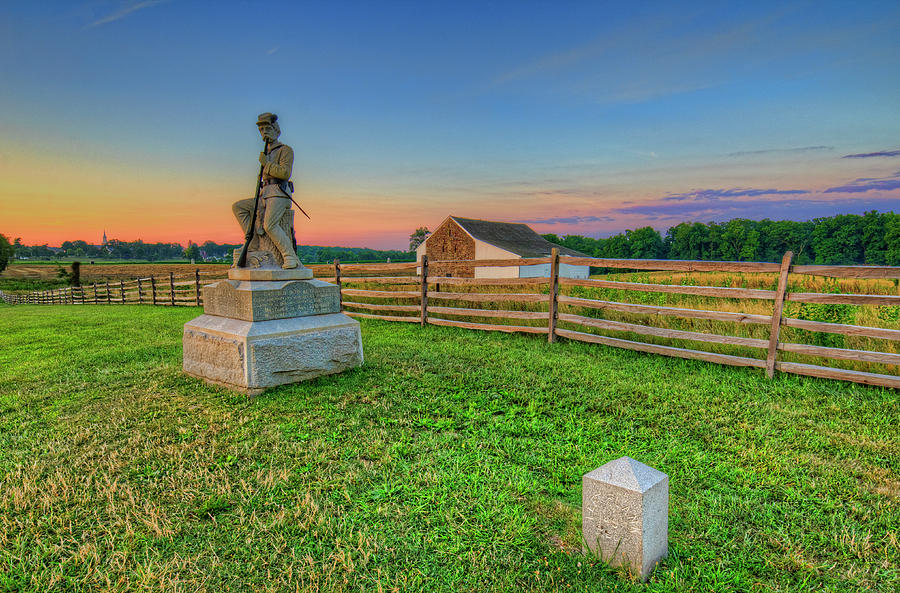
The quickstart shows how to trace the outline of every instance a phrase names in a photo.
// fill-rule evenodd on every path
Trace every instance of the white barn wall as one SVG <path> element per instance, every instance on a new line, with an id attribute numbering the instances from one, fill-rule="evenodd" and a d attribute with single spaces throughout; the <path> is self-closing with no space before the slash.
<path id="1" fill-rule="evenodd" d="M 560 277 L 585 279 L 589 277 L 589 266 L 578 266 L 561 263 L 559 269 Z M 521 278 L 549 277 L 551 268 L 550 264 L 537 264 L 539 265 L 523 266 L 519 268 Z"/>
<path id="2" fill-rule="evenodd" d="M 589 278 L 589 273 L 590 269 L 589 266 L 578 266 L 569 264 L 561 263 L 559 272 L 561 277 L 581 279 L 585 279 Z"/>
<path id="3" fill-rule="evenodd" d="M 518 259 L 521 257 L 511 252 L 476 239 L 475 242 L 475 260 L 492 259 Z M 475 278 L 518 278 L 518 267 L 511 266 L 509 267 L 475 267 Z"/>
<path id="4" fill-rule="evenodd" d="M 549 263 L 547 264 L 539 264 L 519 267 L 520 274 L 519 278 L 549 277 L 551 267 Z"/>

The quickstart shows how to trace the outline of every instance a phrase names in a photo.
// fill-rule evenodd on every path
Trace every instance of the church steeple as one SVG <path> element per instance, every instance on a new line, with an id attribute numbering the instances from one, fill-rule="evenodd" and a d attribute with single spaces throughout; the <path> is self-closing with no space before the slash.
<path id="1" fill-rule="evenodd" d="M 108 242 L 106 234 L 104 228 L 102 239 L 102 245 L 106 245 Z"/>

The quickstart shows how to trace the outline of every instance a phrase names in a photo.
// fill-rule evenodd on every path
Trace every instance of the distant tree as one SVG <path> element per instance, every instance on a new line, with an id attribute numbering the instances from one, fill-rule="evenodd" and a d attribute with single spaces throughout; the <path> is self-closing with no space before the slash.
<path id="1" fill-rule="evenodd" d="M 640 259 L 655 259 L 662 258 L 664 254 L 664 246 L 662 238 L 659 232 L 649 226 L 633 230 L 627 230 L 625 234 L 629 247 L 629 257 Z"/>
<path id="2" fill-rule="evenodd" d="M 900 266 L 900 215 L 891 212 L 885 214 L 885 242 L 887 246 L 885 256 L 885 264 L 893 266 Z"/>
<path id="3" fill-rule="evenodd" d="M 417 251 L 416 250 L 427 238 L 431 233 L 426 227 L 419 227 L 410 235 L 409 240 L 409 252 Z"/>
<path id="4" fill-rule="evenodd" d="M 9 261 L 14 257 L 15 249 L 8 239 L 2 234 L 0 234 L 0 272 L 6 269 Z"/>
<path id="5" fill-rule="evenodd" d="M 566 247 L 590 256 L 599 256 L 604 244 L 604 240 L 576 235 L 568 235 L 563 238 L 561 244 Z"/>
<path id="6" fill-rule="evenodd" d="M 542 237 L 549 242 L 560 245 L 562 244 L 562 239 L 555 234 L 551 233 L 546 234 L 541 234 Z"/>
<path id="7" fill-rule="evenodd" d="M 200 250 L 199 246 L 191 242 L 190 242 L 188 246 L 184 251 L 184 257 L 190 260 L 195 261 L 201 259 Z"/>
<path id="8" fill-rule="evenodd" d="M 667 230 L 665 241 L 665 250 L 669 259 L 682 260 L 700 260 L 706 258 L 705 251 L 708 251 L 710 230 L 705 224 L 685 222 L 672 227 Z"/>
<path id="9" fill-rule="evenodd" d="M 602 251 L 599 255 L 599 257 L 608 258 L 626 259 L 630 257 L 630 248 L 628 240 L 624 234 L 620 234 L 611 237 L 606 240 L 603 245 Z"/>

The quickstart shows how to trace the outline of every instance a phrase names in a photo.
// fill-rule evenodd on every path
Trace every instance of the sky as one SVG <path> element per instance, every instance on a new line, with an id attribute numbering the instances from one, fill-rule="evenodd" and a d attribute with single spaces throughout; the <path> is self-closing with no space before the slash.
<path id="1" fill-rule="evenodd" d="M 539 232 L 603 237 L 648 225 L 663 231 L 682 221 L 722 221 L 734 218 L 803 219 L 873 210 L 900 210 L 900 3 L 884 2 L 515 2 L 243 2 L 188 0 L 47 1 L 0 4 L 0 233 L 32 245 L 80 239 L 97 244 L 104 230 L 110 238 L 156 242 L 242 242 L 230 204 L 254 194 L 262 143 L 255 125 L 257 113 L 278 113 L 283 141 L 293 147 L 295 196 L 312 219 L 297 218 L 299 243 L 405 250 L 410 233 L 422 225 L 434 229 L 448 215 L 527 223 Z"/>

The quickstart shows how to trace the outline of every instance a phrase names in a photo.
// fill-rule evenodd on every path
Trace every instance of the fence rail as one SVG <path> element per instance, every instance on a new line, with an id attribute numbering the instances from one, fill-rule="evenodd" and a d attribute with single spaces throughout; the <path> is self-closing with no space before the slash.
<path id="1" fill-rule="evenodd" d="M 458 327 L 474 330 L 545 334 L 550 342 L 561 338 L 662 355 L 764 369 L 771 378 L 776 371 L 900 389 L 899 375 L 853 370 L 779 359 L 782 353 L 826 359 L 892 366 L 900 365 L 900 352 L 845 348 L 783 340 L 782 328 L 865 339 L 900 341 L 900 330 L 795 318 L 784 315 L 785 303 L 900 307 L 900 294 L 857 294 L 789 291 L 790 279 L 799 275 L 839 279 L 900 279 L 900 267 L 792 265 L 793 253 L 786 253 L 781 263 L 611 259 L 560 256 L 555 249 L 551 257 L 495 260 L 450 260 L 376 264 L 340 264 L 311 266 L 317 278 L 339 285 L 343 311 L 351 317 Z M 189 276 L 159 276 L 34 292 L 24 295 L 0 293 L 6 303 L 95 305 L 146 304 L 162 306 L 202 306 L 202 285 L 226 275 L 197 272 Z M 560 277 L 560 264 L 633 271 L 718 272 L 778 274 L 775 290 Z M 608 313 L 651 316 L 651 321 L 672 318 L 704 323 L 725 322 L 741 327 L 768 326 L 767 338 L 740 336 L 665 327 L 647 323 L 603 318 Z M 691 296 L 731 303 L 758 302 L 757 313 L 624 302 L 617 296 L 632 293 Z M 448 264 L 501 268 L 550 264 L 548 278 L 469 278 L 428 274 L 430 269 L 449 270 Z M 649 342 L 641 339 L 683 341 L 709 347 L 737 348 L 760 352 L 760 358 Z M 590 292 L 596 288 L 614 299 L 589 298 L 564 292 Z M 758 312 L 763 305 L 771 308 L 767 315 Z"/>

